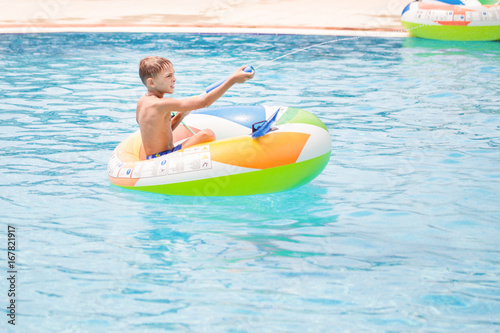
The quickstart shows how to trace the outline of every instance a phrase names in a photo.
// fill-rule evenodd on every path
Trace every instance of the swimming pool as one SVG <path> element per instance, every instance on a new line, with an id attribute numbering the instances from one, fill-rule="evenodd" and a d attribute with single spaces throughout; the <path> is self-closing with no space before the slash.
<path id="1" fill-rule="evenodd" d="M 500 87 L 500 44 L 439 42 L 412 39 L 350 38 L 298 53 L 259 68 L 252 82 L 236 86 L 215 105 L 250 104 L 273 104 L 299 107 L 315 114 L 328 126 L 333 143 L 331 160 L 323 173 L 308 185 L 293 191 L 261 196 L 210 198 L 165 196 L 124 190 L 109 185 L 106 172 L 107 161 L 115 146 L 138 127 L 135 123 L 135 103 L 144 90 L 137 76 L 137 62 L 146 55 L 162 55 L 173 61 L 177 74 L 176 97 L 192 96 L 243 64 L 259 65 L 295 49 L 341 37 L 307 36 L 123 33 L 70 33 L 56 34 L 0 35 L 0 142 L 0 195 L 2 210 L 1 255 L 3 307 L 7 313 L 7 225 L 16 226 L 17 312 L 16 330 L 30 332 L 141 332 L 176 331 L 239 332 L 398 331 L 494 331 L 500 329 L 500 253 L 497 243 L 500 238 Z M 0 326 L 13 331 L 5 315 Z"/>

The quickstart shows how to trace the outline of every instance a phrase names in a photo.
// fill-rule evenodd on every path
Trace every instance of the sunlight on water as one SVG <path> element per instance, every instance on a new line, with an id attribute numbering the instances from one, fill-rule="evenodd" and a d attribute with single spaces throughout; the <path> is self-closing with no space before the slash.
<path id="1" fill-rule="evenodd" d="M 454 43 L 407 39 L 358 38 L 317 46 L 260 67 L 252 81 L 232 88 L 216 105 L 249 104 L 287 105 L 309 110 L 325 122 L 332 137 L 332 157 L 324 172 L 308 185 L 293 191 L 261 196 L 211 198 L 165 196 L 130 191 L 111 186 L 107 178 L 106 165 L 113 148 L 135 129 L 135 102 L 144 91 L 137 74 L 138 61 L 146 55 L 163 55 L 173 61 L 177 77 L 177 98 L 194 95 L 243 64 L 263 64 L 293 50 L 328 41 L 329 37 L 312 36 L 89 33 L 71 34 L 0 35 L 0 153 L 0 198 L 3 215 L 2 244 L 6 244 L 6 224 L 17 227 L 18 311 L 17 328 L 25 332 L 208 331 L 218 332 L 259 331 L 360 331 L 496 331 L 500 326 L 499 250 L 496 242 L 500 237 L 500 124 L 499 105 L 500 43 Z M 7 291 L 6 279 L 2 278 L 1 290 Z M 2 267 L 7 267 L 6 256 L 1 256 Z"/>

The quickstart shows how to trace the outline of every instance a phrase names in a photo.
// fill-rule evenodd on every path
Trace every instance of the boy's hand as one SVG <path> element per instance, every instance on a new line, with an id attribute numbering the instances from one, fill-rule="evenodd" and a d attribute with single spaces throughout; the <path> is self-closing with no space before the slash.
<path id="1" fill-rule="evenodd" d="M 241 67 L 232 75 L 231 79 L 233 79 L 235 83 L 243 83 L 248 80 L 253 78 L 255 73 L 255 71 L 250 72 L 250 73 L 243 71 L 247 66 L 246 65 Z"/>

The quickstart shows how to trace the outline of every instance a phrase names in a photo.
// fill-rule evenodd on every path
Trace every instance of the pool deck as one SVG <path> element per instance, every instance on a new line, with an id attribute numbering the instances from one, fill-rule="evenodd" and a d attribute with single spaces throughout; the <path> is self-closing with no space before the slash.
<path id="1" fill-rule="evenodd" d="M 0 33 L 80 32 L 88 31 L 97 32 L 193 32 L 208 33 L 212 32 L 225 33 L 298 34 L 348 35 L 381 36 L 407 36 L 400 23 L 400 13 L 411 0 L 358 0 L 354 3 L 342 0 L 162 0 L 0 0 L 2 7 L 0 15 Z"/>

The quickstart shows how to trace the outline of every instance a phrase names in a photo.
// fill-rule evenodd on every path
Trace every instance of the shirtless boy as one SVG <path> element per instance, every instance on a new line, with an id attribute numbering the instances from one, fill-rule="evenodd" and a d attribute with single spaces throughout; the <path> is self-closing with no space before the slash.
<path id="1" fill-rule="evenodd" d="M 136 119 L 139 125 L 144 148 L 148 159 L 154 158 L 197 144 L 215 140 L 215 134 L 209 129 L 203 129 L 179 145 L 174 147 L 172 132 L 191 111 L 209 106 L 219 98 L 231 87 L 236 83 L 243 83 L 247 80 L 253 78 L 254 72 L 248 73 L 242 70 L 247 66 L 242 66 L 235 72 L 222 84 L 208 93 L 201 96 L 181 99 L 164 98 L 164 94 L 173 94 L 176 80 L 174 68 L 171 62 L 164 58 L 153 56 L 142 59 L 139 66 L 139 75 L 148 92 L 139 99 L 136 111 Z M 173 111 L 178 112 L 174 117 L 170 117 Z"/>

